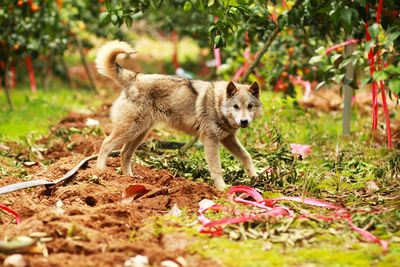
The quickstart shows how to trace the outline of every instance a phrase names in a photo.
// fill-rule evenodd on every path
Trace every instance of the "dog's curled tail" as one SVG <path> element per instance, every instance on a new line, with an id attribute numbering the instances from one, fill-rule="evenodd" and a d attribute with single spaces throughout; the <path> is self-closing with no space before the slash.
<path id="1" fill-rule="evenodd" d="M 108 42 L 101 47 L 98 51 L 97 56 L 95 62 L 97 70 L 100 74 L 110 78 L 114 80 L 114 81 L 123 85 L 127 78 L 129 78 L 125 76 L 129 76 L 134 73 L 119 66 L 116 60 L 118 54 L 122 53 L 127 54 L 131 54 L 136 53 L 129 44 L 122 41 L 117 40 Z"/>

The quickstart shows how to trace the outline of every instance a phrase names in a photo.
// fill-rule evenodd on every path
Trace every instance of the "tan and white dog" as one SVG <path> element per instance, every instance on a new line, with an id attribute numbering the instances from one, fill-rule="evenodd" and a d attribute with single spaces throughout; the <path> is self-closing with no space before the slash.
<path id="1" fill-rule="evenodd" d="M 251 122 L 261 114 L 263 110 L 261 101 L 259 100 L 260 92 L 259 85 L 255 82 L 250 86 L 231 82 L 219 81 L 213 82 L 188 79 L 165 75 L 137 73 L 121 67 L 116 62 L 117 55 L 121 53 L 130 54 L 135 52 L 129 44 L 119 41 L 111 41 L 102 46 L 98 52 L 96 66 L 99 73 L 112 79 L 122 87 L 123 91 L 111 108 L 111 117 L 113 125 L 113 131 L 103 142 L 97 162 L 97 167 L 102 170 L 106 165 L 106 158 L 115 146 L 124 144 L 121 154 L 122 173 L 132 176 L 131 159 L 135 151 L 156 121 L 164 121 L 170 126 L 191 135 L 199 137 L 203 144 L 211 176 L 217 189 L 222 190 L 227 188 L 222 176 L 222 171 L 219 153 L 219 144 L 221 143 L 243 164 L 249 177 L 257 176 L 251 157 L 241 144 L 237 138 L 238 129 L 248 127 Z"/>

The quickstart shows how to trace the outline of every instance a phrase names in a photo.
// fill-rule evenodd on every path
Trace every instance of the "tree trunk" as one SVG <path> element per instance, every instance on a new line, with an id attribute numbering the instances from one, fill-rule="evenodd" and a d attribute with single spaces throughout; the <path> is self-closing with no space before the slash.
<path id="1" fill-rule="evenodd" d="M 47 57 L 47 65 L 45 77 L 44 82 L 44 89 L 47 90 L 48 90 L 50 81 L 52 77 L 52 71 L 53 59 L 53 55 L 51 52 Z"/>
<path id="2" fill-rule="evenodd" d="M 344 102 L 343 117 L 342 132 L 342 136 L 346 137 L 351 135 L 351 124 L 352 108 L 351 104 L 353 95 L 353 89 L 350 84 L 350 81 L 354 80 L 354 67 L 352 64 L 348 64 L 346 68 L 346 74 L 345 76 L 346 82 L 344 85 Z M 354 43 L 346 46 L 346 48 L 345 52 L 347 57 L 351 55 L 354 51 L 355 47 Z M 352 40 L 354 36 L 350 35 L 348 37 L 347 35 L 347 40 Z"/>
<path id="3" fill-rule="evenodd" d="M 69 70 L 64 58 L 64 57 L 63 53 L 60 57 L 60 60 L 61 66 L 63 69 L 64 74 L 71 88 L 75 88 L 76 87 L 74 82 L 72 78 L 71 77 Z"/>
<path id="4" fill-rule="evenodd" d="M 74 34 L 75 39 L 79 50 L 82 62 L 87 73 L 88 74 L 91 86 L 94 91 L 98 91 L 97 90 L 93 74 L 91 71 L 87 62 L 86 59 L 83 49 L 82 43 L 80 39 L 77 35 L 78 34 Z"/>
<path id="5" fill-rule="evenodd" d="M 9 90 L 9 79 L 8 74 L 9 70 L 10 62 L 8 59 L 5 63 L 4 67 L 4 71 L 3 78 L 5 91 L 6 96 L 8 104 L 11 110 L 15 110 L 14 109 L 11 98 Z"/>

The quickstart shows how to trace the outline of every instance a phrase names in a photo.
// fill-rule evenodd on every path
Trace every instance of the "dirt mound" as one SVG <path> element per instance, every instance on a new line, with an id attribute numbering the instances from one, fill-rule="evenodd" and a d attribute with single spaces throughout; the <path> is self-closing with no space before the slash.
<path id="1" fill-rule="evenodd" d="M 0 211 L 0 240 L 6 240 L 16 236 L 28 236 L 38 232 L 42 233 L 49 241 L 44 243 L 36 242 L 24 255 L 30 266 L 41 266 L 45 265 L 56 266 L 121 266 L 131 257 L 139 254 L 148 256 L 151 265 L 159 267 L 163 260 L 175 260 L 182 256 L 189 266 L 219 265 L 214 262 L 189 253 L 186 248 L 195 241 L 184 233 L 176 232 L 168 234 L 158 232 L 154 216 L 169 214 L 172 208 L 178 208 L 190 214 L 195 214 L 198 208 L 198 202 L 205 198 L 214 199 L 223 195 L 211 185 L 173 176 L 169 170 L 156 171 L 137 164 L 133 165 L 134 177 L 119 174 L 120 157 L 109 157 L 106 170 L 96 170 L 94 161 L 90 162 L 68 181 L 49 188 L 39 187 L 0 195 L 0 202 L 16 210 L 22 216 L 22 223 L 18 225 L 11 223 L 10 217 Z M 30 179 L 45 179 L 50 181 L 60 178 L 84 158 L 97 153 L 106 134 L 111 132 L 109 117 L 111 102 L 104 104 L 95 114 L 86 114 L 70 113 L 52 128 L 49 136 L 38 141 L 37 145 L 46 148 L 41 153 L 41 159 L 52 162 L 47 168 L 42 164 L 26 165 L 24 175 Z M 149 191 L 128 203 L 122 203 L 122 194 L 129 185 L 142 185 Z M 16 174 L 0 178 L 0 186 L 23 181 Z M 10 150 L 11 154 L 23 151 L 17 147 Z M 88 120 L 97 121 L 98 125 L 88 125 Z M 7 255 L 0 254 L 0 263 Z M 24 151 L 28 159 L 30 151 Z"/>
<path id="2" fill-rule="evenodd" d="M 192 243 L 184 233 L 160 234 L 150 231 L 146 233 L 150 238 L 143 240 L 132 238 L 132 234 L 136 232 L 143 232 L 145 226 L 154 223 L 152 216 L 168 214 L 175 205 L 180 209 L 184 209 L 193 214 L 198 208 L 198 202 L 204 198 L 211 199 L 223 196 L 214 187 L 205 183 L 195 182 L 182 178 L 176 178 L 167 170 L 155 171 L 137 164 L 133 166 L 134 177 L 121 175 L 114 169 L 120 165 L 119 158 L 109 158 L 106 170 L 98 170 L 94 168 L 95 162 L 89 162 L 88 166 L 80 171 L 69 181 L 64 184 L 57 185 L 49 189 L 41 188 L 25 191 L 23 190 L 3 195 L 1 200 L 21 214 L 23 222 L 19 225 L 11 224 L 0 225 L 0 240 L 15 236 L 28 236 L 35 232 L 44 232 L 47 237 L 51 237 L 52 241 L 45 243 L 47 252 L 50 256 L 46 257 L 39 253 L 28 253 L 24 256 L 32 266 L 47 264 L 54 266 L 77 265 L 94 266 L 99 264 L 103 266 L 121 265 L 131 256 L 139 254 L 148 256 L 151 263 L 156 266 L 162 261 L 170 259 L 174 260 L 181 256 L 188 262 L 192 262 L 191 266 L 198 266 L 207 264 L 208 260 L 202 259 L 197 255 L 192 255 L 185 251 L 186 247 Z M 60 177 L 73 167 L 83 157 L 69 156 L 61 159 L 44 171 L 42 167 L 36 166 L 30 169 L 32 176 L 36 179 L 45 179 L 52 180 Z M 150 191 L 128 203 L 122 203 L 122 193 L 129 184 L 141 184 Z"/>

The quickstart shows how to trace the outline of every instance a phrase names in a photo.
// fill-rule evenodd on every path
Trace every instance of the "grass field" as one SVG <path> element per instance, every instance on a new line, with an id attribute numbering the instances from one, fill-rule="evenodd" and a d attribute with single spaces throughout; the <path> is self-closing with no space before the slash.
<path id="1" fill-rule="evenodd" d="M 93 92 L 87 91 L 78 91 L 65 88 L 44 91 L 40 90 L 34 95 L 28 87 L 15 89 L 11 91 L 12 99 L 15 110 L 11 111 L 8 107 L 4 93 L 0 94 L 0 140 L 5 141 L 19 141 L 26 140 L 28 135 L 34 138 L 41 135 L 45 135 L 49 133 L 48 129 L 51 125 L 55 125 L 64 116 L 70 111 L 81 112 L 90 112 L 96 109 L 102 101 L 100 98 L 93 98 Z"/>

